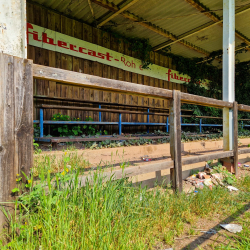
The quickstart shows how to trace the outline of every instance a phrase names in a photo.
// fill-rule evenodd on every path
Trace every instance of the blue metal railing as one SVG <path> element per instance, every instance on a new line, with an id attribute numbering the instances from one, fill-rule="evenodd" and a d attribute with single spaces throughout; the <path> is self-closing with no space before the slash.
<path id="1" fill-rule="evenodd" d="M 40 125 L 40 137 L 43 137 L 44 133 L 44 125 L 50 124 L 51 125 L 59 124 L 66 125 L 64 124 L 71 125 L 81 125 L 85 124 L 90 125 L 118 125 L 119 133 L 120 136 L 122 133 L 122 126 L 125 125 L 141 126 L 145 126 L 147 127 L 147 131 L 149 134 L 149 126 L 164 126 L 166 127 L 166 131 L 168 134 L 169 130 L 169 118 L 167 115 L 166 123 L 150 123 L 149 120 L 149 115 L 155 115 L 151 113 L 149 107 L 147 110 L 147 121 L 146 123 L 138 122 L 122 122 L 122 115 L 123 114 L 119 113 L 119 118 L 118 122 L 106 122 L 102 121 L 102 112 L 108 112 L 106 111 L 102 111 L 101 109 L 101 105 L 99 105 L 99 121 L 44 121 L 44 109 L 40 107 L 40 120 L 35 120 L 32 122 L 37 123 Z M 187 126 L 198 126 L 199 128 L 199 132 L 202 133 L 202 127 L 221 127 L 224 125 L 220 124 L 203 124 L 202 122 L 202 118 L 200 118 L 200 122 L 198 123 L 182 123 L 182 118 L 181 121 L 181 125 L 182 127 Z M 250 127 L 250 125 L 243 125 L 243 121 L 242 120 L 241 126 Z"/>

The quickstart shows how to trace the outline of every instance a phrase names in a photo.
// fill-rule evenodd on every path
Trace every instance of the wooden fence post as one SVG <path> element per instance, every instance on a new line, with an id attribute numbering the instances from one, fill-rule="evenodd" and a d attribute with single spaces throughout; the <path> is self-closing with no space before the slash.
<path id="1" fill-rule="evenodd" d="M 3 203 L 13 200 L 11 190 L 16 187 L 16 181 L 17 173 L 21 175 L 21 171 L 28 175 L 33 163 L 33 67 L 33 61 L 16 57 L 0 53 L 0 134 L 0 208 L 10 211 L 13 207 L 7 203 Z M 7 220 L 0 209 L 0 232 Z"/>
<path id="2" fill-rule="evenodd" d="M 174 168 L 170 170 L 170 175 L 171 181 L 173 186 L 176 191 L 181 192 L 182 190 L 182 172 L 181 151 L 181 114 L 180 116 L 181 110 L 181 105 L 180 92 L 176 90 L 173 90 L 173 98 L 170 103 L 170 149 L 171 157 L 174 162 Z"/>
<path id="3" fill-rule="evenodd" d="M 233 123 L 234 139 L 234 150 L 233 148 L 234 154 L 234 162 L 233 160 L 235 174 L 237 177 L 238 173 L 238 104 L 239 103 L 235 102 L 233 104 L 233 119 L 234 125 Z"/>

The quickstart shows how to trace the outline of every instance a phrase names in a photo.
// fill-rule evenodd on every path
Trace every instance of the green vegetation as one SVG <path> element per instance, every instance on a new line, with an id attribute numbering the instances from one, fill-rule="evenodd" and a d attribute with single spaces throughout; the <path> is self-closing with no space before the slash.
<path id="1" fill-rule="evenodd" d="M 53 125 L 51 126 L 56 133 L 56 135 L 63 136 L 77 136 L 82 133 L 81 127 L 80 125 L 72 126 L 65 124 L 66 125 L 60 124 L 58 125 Z M 71 119 L 70 116 L 66 115 L 63 115 L 59 113 L 58 114 L 54 114 L 52 117 L 52 121 L 77 121 L 81 120 L 79 118 L 75 118 Z"/>
<path id="2" fill-rule="evenodd" d="M 231 248 L 227 248 L 222 243 L 220 249 L 248 249 L 250 245 L 249 240 L 250 232 L 249 227 L 250 219 L 249 212 L 240 217 L 250 199 L 250 176 L 237 180 L 235 184 L 241 191 L 232 195 L 227 189 L 218 186 L 211 190 L 205 187 L 202 191 L 195 194 L 186 195 L 185 193 L 173 194 L 172 190 L 165 186 L 159 186 L 149 190 L 140 186 L 136 187 L 126 178 L 118 180 L 105 179 L 100 169 L 86 182 L 84 187 L 78 188 L 81 171 L 87 166 L 79 159 L 75 158 L 74 154 L 65 153 L 56 172 L 52 173 L 54 166 L 53 159 L 46 157 L 36 166 L 43 170 L 38 173 L 38 179 L 30 178 L 24 191 L 19 193 L 18 199 L 15 204 L 15 215 L 5 214 L 9 217 L 10 231 L 4 235 L 8 245 L 0 245 L 2 250 L 13 249 L 87 249 L 156 249 L 156 245 L 160 250 L 167 245 L 173 246 L 175 239 L 184 234 L 195 235 L 196 223 L 203 218 L 210 218 L 221 213 L 225 216 L 235 215 L 243 225 L 244 230 L 233 238 L 228 243 Z M 127 167 L 126 163 L 120 167 Z M 47 185 L 47 192 L 43 190 Z"/>

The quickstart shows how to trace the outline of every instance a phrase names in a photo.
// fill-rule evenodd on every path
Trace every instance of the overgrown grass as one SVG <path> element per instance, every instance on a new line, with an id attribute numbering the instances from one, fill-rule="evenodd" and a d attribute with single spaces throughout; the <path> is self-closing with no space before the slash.
<path id="1" fill-rule="evenodd" d="M 0 247 L 2 249 L 106 249 L 155 249 L 155 246 L 173 246 L 175 238 L 186 232 L 188 228 L 192 228 L 201 217 L 210 217 L 214 214 L 231 214 L 242 210 L 245 204 L 249 202 L 250 178 L 246 176 L 236 185 L 245 191 L 232 196 L 225 188 L 218 187 L 210 191 L 207 187 L 197 194 L 173 194 L 170 189 L 159 187 L 149 190 L 139 187 L 134 187 L 127 177 L 119 180 L 105 179 L 99 170 L 82 188 L 78 188 L 80 168 L 67 169 L 68 163 L 64 159 L 61 171 L 52 177 L 49 170 L 45 175 L 45 170 L 39 173 L 40 183 L 30 188 L 30 192 L 22 194 L 16 204 L 16 212 L 13 216 L 9 215 L 10 231 L 4 235 L 8 244 Z M 44 191 L 44 185 L 48 186 L 48 193 Z M 247 237 L 238 235 L 242 241 Z M 235 248 L 239 250 L 248 248 Z M 187 231 L 192 234 L 192 229 Z M 233 244 L 238 244 L 236 239 Z"/>
<path id="2" fill-rule="evenodd" d="M 70 167 L 68 168 L 78 169 L 78 168 L 82 170 L 83 171 L 91 166 L 89 162 L 85 160 L 84 155 L 85 154 L 79 155 L 76 150 L 74 151 L 70 150 L 72 151 L 65 151 L 63 155 L 61 157 L 54 155 L 47 155 L 39 154 L 34 158 L 34 162 L 33 167 L 31 170 L 33 176 L 36 177 L 43 175 L 46 175 L 49 171 L 52 173 L 58 173 L 63 171 L 65 167 L 66 164 Z"/>

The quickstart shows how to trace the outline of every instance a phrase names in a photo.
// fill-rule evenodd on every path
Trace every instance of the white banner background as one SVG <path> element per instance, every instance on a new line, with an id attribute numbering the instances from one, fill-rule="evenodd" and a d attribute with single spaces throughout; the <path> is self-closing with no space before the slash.
<path id="1" fill-rule="evenodd" d="M 181 74 L 177 71 L 167 68 L 156 65 L 155 64 L 149 65 L 149 69 L 143 69 L 142 67 L 141 60 L 120 53 L 89 42 L 85 41 L 57 32 L 38 26 L 33 24 L 27 23 L 27 40 L 28 44 L 34 46 L 66 54 L 77 57 L 99 62 L 105 64 L 135 73 L 152 77 L 163 80 L 177 83 L 182 84 L 191 80 L 189 76 Z M 207 87 L 208 80 L 206 83 L 198 83 L 204 87 Z"/>

